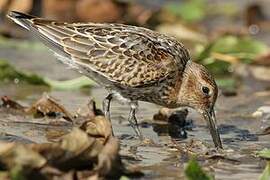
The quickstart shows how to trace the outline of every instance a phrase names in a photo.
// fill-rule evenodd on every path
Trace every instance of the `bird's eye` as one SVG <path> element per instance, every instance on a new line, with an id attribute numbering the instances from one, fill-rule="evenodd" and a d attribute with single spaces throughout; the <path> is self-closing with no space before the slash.
<path id="1" fill-rule="evenodd" d="M 205 95 L 209 95 L 210 91 L 210 89 L 208 87 L 204 86 L 203 85 L 202 90 Z"/>

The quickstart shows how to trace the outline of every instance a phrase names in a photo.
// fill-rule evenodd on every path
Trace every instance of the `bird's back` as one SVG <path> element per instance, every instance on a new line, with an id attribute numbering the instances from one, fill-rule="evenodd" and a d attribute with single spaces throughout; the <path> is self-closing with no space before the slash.
<path id="1" fill-rule="evenodd" d="M 189 54 L 182 44 L 174 39 L 148 29 L 139 27 L 120 24 L 77 23 L 64 23 L 47 20 L 27 15 L 17 12 L 10 12 L 9 17 L 19 24 L 31 31 L 37 36 L 50 48 L 55 52 L 61 61 L 68 64 L 82 72 L 87 76 L 106 86 L 106 82 L 120 87 L 127 88 L 147 87 L 164 80 L 176 72 L 183 71 L 186 63 L 189 59 Z"/>

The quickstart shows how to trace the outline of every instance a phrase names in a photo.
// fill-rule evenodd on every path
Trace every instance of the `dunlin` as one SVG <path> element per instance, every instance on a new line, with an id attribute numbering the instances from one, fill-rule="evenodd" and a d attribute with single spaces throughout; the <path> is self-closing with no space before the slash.
<path id="1" fill-rule="evenodd" d="M 66 23 L 53 21 L 35 17 L 18 12 L 10 12 L 9 17 L 17 23 L 30 31 L 36 36 L 40 38 L 55 54 L 59 60 L 77 70 L 81 73 L 89 77 L 108 90 L 108 95 L 103 102 L 103 107 L 106 117 L 110 120 L 110 103 L 112 99 L 116 99 L 121 102 L 129 105 L 131 109 L 128 120 L 138 136 L 142 137 L 136 118 L 136 112 L 138 105 L 138 101 L 144 101 L 153 103 L 170 108 L 174 108 L 186 106 L 193 108 L 200 112 L 206 120 L 216 147 L 222 148 L 222 145 L 219 133 L 217 129 L 214 109 L 214 105 L 217 97 L 218 89 L 214 80 L 205 67 L 196 63 L 191 61 L 189 54 L 185 47 L 175 39 L 145 28 L 120 24 L 90 23 Z"/>

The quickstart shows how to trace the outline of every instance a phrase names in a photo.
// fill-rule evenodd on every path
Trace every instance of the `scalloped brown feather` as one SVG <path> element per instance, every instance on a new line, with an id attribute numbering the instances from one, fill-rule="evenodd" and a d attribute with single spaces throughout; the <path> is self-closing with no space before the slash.
<path id="1" fill-rule="evenodd" d="M 120 24 L 77 23 L 71 23 L 73 24 L 52 21 L 34 17 L 27 15 L 20 14 L 16 16 L 16 12 L 12 12 L 11 17 L 23 23 L 27 22 L 27 27 L 31 27 L 29 31 L 36 31 L 35 34 L 41 37 L 47 46 L 53 50 L 55 50 L 57 54 L 61 54 L 70 59 L 77 65 L 87 67 L 93 71 L 103 76 L 113 83 L 117 83 L 126 87 L 137 87 L 150 85 L 161 81 L 167 78 L 172 74 L 183 71 L 186 63 L 190 59 L 188 52 L 183 45 L 174 39 L 150 30 L 144 28 Z"/>

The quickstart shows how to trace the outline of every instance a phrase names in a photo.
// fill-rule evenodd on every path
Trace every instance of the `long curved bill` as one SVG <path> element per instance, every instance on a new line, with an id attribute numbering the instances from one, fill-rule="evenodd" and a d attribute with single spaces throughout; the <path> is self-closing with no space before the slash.
<path id="1" fill-rule="evenodd" d="M 215 116 L 214 109 L 209 110 L 211 111 L 204 111 L 203 115 L 205 119 L 207 122 L 212 138 L 216 148 L 221 148 L 222 150 L 222 144 L 219 132 L 218 131 L 216 124 L 216 120 Z"/>

